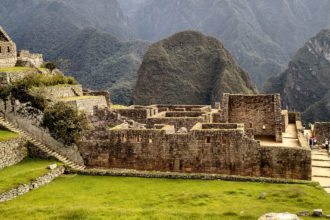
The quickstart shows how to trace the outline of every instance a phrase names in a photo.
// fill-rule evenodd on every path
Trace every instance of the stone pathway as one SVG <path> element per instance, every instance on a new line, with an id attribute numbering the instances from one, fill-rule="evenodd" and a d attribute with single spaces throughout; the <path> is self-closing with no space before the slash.
<path id="1" fill-rule="evenodd" d="M 329 193 L 330 193 L 330 157 L 326 150 L 317 149 L 313 149 L 315 150 L 312 150 L 312 180 L 315 181 L 319 182 L 322 187 Z"/>

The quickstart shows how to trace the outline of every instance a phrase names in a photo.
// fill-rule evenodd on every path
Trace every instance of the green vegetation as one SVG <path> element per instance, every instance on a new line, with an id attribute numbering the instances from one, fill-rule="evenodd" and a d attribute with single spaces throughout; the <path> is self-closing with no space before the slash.
<path id="1" fill-rule="evenodd" d="M 78 139 L 79 139 L 82 131 L 87 128 L 87 119 L 85 114 L 81 113 L 69 106 L 62 102 L 55 103 L 56 104 L 45 109 L 44 113 L 43 122 L 43 126 L 47 127 L 52 135 L 55 139 L 60 141 L 66 145 L 70 145 L 74 143 Z"/>
<path id="2" fill-rule="evenodd" d="M 50 170 L 47 170 L 47 165 L 48 166 L 55 163 L 60 164 L 60 163 L 54 161 L 38 159 L 34 159 L 28 158 L 23 161 L 17 165 L 5 168 L 2 170 L 0 170 L 0 193 L 10 189 L 16 187 L 21 184 L 25 183 L 29 183 L 32 180 L 42 175 L 46 174 Z M 2 219 L 1 216 L 0 219 Z"/>
<path id="3" fill-rule="evenodd" d="M 19 137 L 19 135 L 13 132 L 5 130 L 0 130 L 0 142 L 3 141 L 5 141 L 17 138 Z"/>
<path id="4" fill-rule="evenodd" d="M 223 93 L 242 93 L 251 94 L 257 92 L 247 73 L 237 65 L 231 55 L 220 41 L 212 37 L 206 36 L 199 32 L 195 31 L 184 31 L 175 34 L 170 37 L 153 44 L 149 48 L 143 59 L 143 62 L 138 72 L 138 79 L 134 91 L 133 100 L 133 104 L 146 105 L 158 103 L 175 104 L 211 104 L 220 100 Z"/>
<path id="5" fill-rule="evenodd" d="M 29 67 L 8 67 L 4 68 L 0 68 L 0 72 L 24 72 L 32 70 L 34 70 L 33 68 Z"/>
<path id="6" fill-rule="evenodd" d="M 114 109 L 127 109 L 128 107 L 127 106 L 119 105 L 111 105 L 111 108 Z"/>
<path id="7" fill-rule="evenodd" d="M 77 81 L 72 77 L 68 77 L 61 74 L 42 74 L 32 73 L 27 76 L 15 82 L 11 85 L 4 87 L 0 88 L 0 98 L 5 99 L 11 94 L 17 99 L 23 102 L 31 102 L 33 106 L 43 111 L 47 106 L 47 101 L 42 95 L 38 94 L 34 94 L 31 92 L 32 88 L 37 87 L 53 86 L 60 85 L 76 85 Z"/>
<path id="8" fill-rule="evenodd" d="M 257 183 L 217 181 L 192 180 L 151 179 L 118 177 L 82 176 L 68 175 L 58 178 L 48 185 L 14 200 L 0 205 L 0 219 L 121 219 L 227 219 L 255 220 L 262 214 L 273 211 L 278 212 L 288 211 L 294 213 L 305 210 L 311 210 L 315 208 L 323 208 L 325 213 L 330 213 L 330 197 L 320 188 L 309 185 L 292 185 Z M 266 192 L 266 199 L 258 199 L 261 192 Z M 18 213 L 17 206 L 20 209 Z"/>

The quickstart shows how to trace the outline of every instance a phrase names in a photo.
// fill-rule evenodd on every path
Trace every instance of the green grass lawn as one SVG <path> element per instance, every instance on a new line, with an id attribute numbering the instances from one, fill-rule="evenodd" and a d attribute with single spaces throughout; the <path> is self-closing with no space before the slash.
<path id="1" fill-rule="evenodd" d="M 0 205 L 0 219 L 167 219 L 249 219 L 254 220 L 261 215 L 268 212 L 281 212 L 288 211 L 293 213 L 322 207 L 325 212 L 330 214 L 330 196 L 321 189 L 311 185 L 292 185 L 257 183 L 251 183 L 220 181 L 153 179 L 134 178 L 68 175 L 58 178 L 48 185 L 25 195 L 17 199 Z M 261 192 L 266 192 L 266 199 L 258 199 Z"/>
<path id="2" fill-rule="evenodd" d="M 19 135 L 13 132 L 5 130 L 0 130 L 0 142 L 2 141 L 6 141 L 20 137 L 19 136 Z"/>
<path id="3" fill-rule="evenodd" d="M 19 185 L 23 183 L 28 183 L 32 180 L 50 171 L 47 168 L 48 165 L 56 163 L 61 164 L 55 161 L 36 159 L 25 159 L 20 163 L 16 165 L 9 167 L 0 170 L 0 193 L 10 189 Z"/>

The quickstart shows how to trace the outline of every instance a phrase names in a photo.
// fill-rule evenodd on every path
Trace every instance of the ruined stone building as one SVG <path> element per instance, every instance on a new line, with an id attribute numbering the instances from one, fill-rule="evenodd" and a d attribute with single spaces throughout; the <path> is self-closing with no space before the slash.
<path id="1" fill-rule="evenodd" d="M 7 34 L 0 25 L 0 68 L 5 67 L 12 67 L 16 65 L 17 60 L 17 56 L 16 45 Z"/>
<path id="2" fill-rule="evenodd" d="M 20 51 L 17 51 L 16 46 L 16 45 L 0 25 L 0 68 L 12 67 L 19 66 L 32 66 L 39 67 L 41 66 L 43 62 L 43 58 L 42 54 L 33 54 L 28 51 L 24 50 Z"/>
<path id="3" fill-rule="evenodd" d="M 314 126 L 314 131 L 313 131 L 317 140 L 319 144 L 321 144 L 325 143 L 325 141 L 327 138 L 330 142 L 330 122 L 316 122 Z"/>
<path id="4" fill-rule="evenodd" d="M 311 176 L 311 152 L 300 130 L 301 126 L 299 115 L 285 111 L 281 111 L 280 97 L 276 94 L 270 95 L 236 95 L 224 94 L 222 106 L 214 109 L 209 106 L 173 105 L 131 106 L 127 108 L 115 110 L 120 114 L 144 124 L 144 126 L 132 126 L 125 122 L 117 126 L 104 129 L 99 133 L 95 130 L 85 134 L 84 138 L 79 144 L 79 150 L 86 165 L 95 168 L 100 167 L 183 172 L 204 173 L 215 173 L 233 175 L 264 177 L 303 179 L 309 180 Z"/>

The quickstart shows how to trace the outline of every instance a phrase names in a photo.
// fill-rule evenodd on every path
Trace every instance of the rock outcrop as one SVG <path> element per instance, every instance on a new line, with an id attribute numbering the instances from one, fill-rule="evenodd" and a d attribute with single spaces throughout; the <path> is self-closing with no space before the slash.
<path id="1" fill-rule="evenodd" d="M 266 92 L 275 93 L 281 93 L 284 106 L 288 106 L 288 108 L 303 112 L 304 119 L 311 122 L 316 120 L 330 120 L 330 73 L 330 29 L 326 30 L 323 30 L 305 44 L 295 55 L 293 59 L 289 64 L 288 69 L 279 76 L 271 78 L 264 88 Z"/>
<path id="2" fill-rule="evenodd" d="M 226 50 L 221 42 L 214 38 L 206 36 L 196 31 L 185 31 L 174 35 L 150 46 L 144 58 L 141 66 L 138 72 L 138 80 L 134 91 L 133 100 L 134 104 L 139 104 L 144 105 L 157 103 L 172 104 L 211 104 L 221 99 L 223 92 L 232 93 L 255 93 L 256 89 L 252 84 L 248 74 L 237 65 L 229 52 Z"/>

